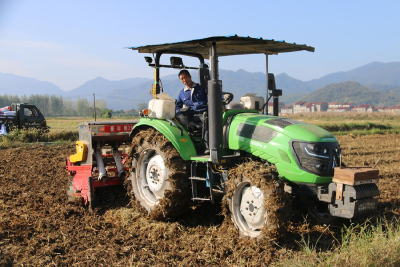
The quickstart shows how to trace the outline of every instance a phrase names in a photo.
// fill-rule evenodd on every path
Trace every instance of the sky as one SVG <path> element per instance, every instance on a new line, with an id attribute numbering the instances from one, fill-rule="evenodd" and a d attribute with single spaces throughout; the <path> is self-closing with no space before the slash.
<path id="1" fill-rule="evenodd" d="M 236 34 L 240 36 L 261 37 L 265 39 L 285 40 L 315 47 L 314 53 L 304 51 L 269 56 L 269 72 L 276 74 L 285 73 L 294 78 L 304 81 L 320 78 L 331 73 L 350 70 L 375 61 L 384 62 L 400 62 L 400 41 L 398 12 L 400 8 L 400 1 L 373 1 L 367 0 L 339 1 L 292 1 L 288 0 L 274 1 L 265 0 L 261 1 L 210 0 L 194 1 L 155 0 L 151 1 L 121 0 L 112 1 L 98 0 L 0 0 L 0 72 L 23 76 L 54 83 L 63 90 L 71 90 L 96 77 L 102 77 L 109 80 L 118 80 L 137 77 L 154 78 L 154 71 L 148 67 L 143 58 L 146 54 L 140 54 L 125 47 L 157 44 Z M 220 57 L 219 68 L 234 71 L 241 69 L 251 72 L 266 72 L 265 55 Z M 161 76 L 178 72 L 175 70 L 162 70 Z M 190 65 L 190 61 L 183 60 L 186 65 Z"/>

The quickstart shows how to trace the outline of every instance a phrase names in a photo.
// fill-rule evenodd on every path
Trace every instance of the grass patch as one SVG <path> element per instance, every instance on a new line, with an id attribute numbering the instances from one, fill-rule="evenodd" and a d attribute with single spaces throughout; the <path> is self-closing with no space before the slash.
<path id="1" fill-rule="evenodd" d="M 82 122 L 94 121 L 94 118 L 84 117 L 50 117 L 46 118 L 47 124 L 50 128 L 50 130 L 45 130 L 33 128 L 23 129 L 18 129 L 16 128 L 9 132 L 7 136 L 0 136 L 0 148 L 11 148 L 25 145 L 30 143 L 45 142 L 50 142 L 58 144 L 69 144 L 78 140 L 79 140 L 78 127 Z M 135 117 L 130 118 L 111 118 L 113 119 L 98 118 L 97 121 L 126 121 L 139 120 Z"/>
<path id="2" fill-rule="evenodd" d="M 343 228 L 342 233 L 341 241 L 328 252 L 321 252 L 316 250 L 316 244 L 311 244 L 304 235 L 302 240 L 298 242 L 301 251 L 295 254 L 289 259 L 274 264 L 277 266 L 367 266 L 400 266 L 400 228 L 399 219 L 390 222 L 386 220 L 379 220 L 374 224 L 367 222 L 361 225 L 352 225 Z"/>
<path id="3" fill-rule="evenodd" d="M 94 118 L 88 117 L 48 117 L 50 118 L 46 118 L 47 125 L 51 127 L 51 130 L 55 132 L 64 131 L 77 130 L 79 124 L 85 122 L 94 121 Z M 123 118 L 116 117 L 112 117 L 114 118 L 97 118 L 98 123 L 99 122 L 104 121 L 128 121 L 137 120 L 137 121 L 141 118 L 137 117 L 126 117 L 128 118 L 122 117 Z"/>
<path id="4" fill-rule="evenodd" d="M 294 119 L 303 121 L 309 123 L 319 125 L 325 125 L 342 124 L 344 123 L 349 124 L 353 123 L 358 124 L 363 124 L 367 122 L 384 125 L 389 125 L 396 129 L 400 129 L 400 114 L 395 113 L 377 112 L 370 113 L 356 112 L 346 112 L 342 113 L 326 112 L 315 112 L 313 113 L 305 113 L 299 114 L 287 115 L 287 117 Z"/>
<path id="5" fill-rule="evenodd" d="M 400 133 L 400 129 L 382 130 L 377 129 L 373 129 L 371 130 L 366 130 L 348 131 L 344 131 L 332 132 L 335 136 L 348 135 L 354 136 L 354 137 L 367 135 L 371 135 L 378 134 L 376 135 L 394 134 L 398 134 Z"/>
<path id="6" fill-rule="evenodd" d="M 379 134 L 396 134 L 400 133 L 400 127 L 394 127 L 388 124 L 383 124 L 368 122 L 362 123 L 350 123 L 320 124 L 317 125 L 332 133 L 335 135 L 345 135 L 350 134 L 356 136 L 368 135 Z"/>
<path id="7" fill-rule="evenodd" d="M 55 132 L 43 129 L 37 128 L 30 128 L 26 129 L 14 129 L 5 136 L 1 136 L 0 141 L 0 148 L 8 148 L 22 146 L 26 144 L 32 143 L 43 142 L 55 142 L 59 144 L 69 144 L 70 142 L 78 140 L 78 131 L 61 131 Z"/>
<path id="8" fill-rule="evenodd" d="M 330 124 L 323 124 L 319 126 L 321 127 L 328 131 L 333 132 L 347 132 L 351 131 L 370 130 L 392 130 L 393 128 L 391 125 L 387 124 L 382 124 L 367 122 L 363 123 L 350 123 Z"/>

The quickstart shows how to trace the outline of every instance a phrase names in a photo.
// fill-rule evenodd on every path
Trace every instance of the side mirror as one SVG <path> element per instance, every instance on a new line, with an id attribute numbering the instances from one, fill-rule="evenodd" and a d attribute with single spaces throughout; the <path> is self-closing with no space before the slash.
<path id="1" fill-rule="evenodd" d="M 171 67 L 176 68 L 183 68 L 183 63 L 182 58 L 178 57 L 171 57 L 170 59 Z"/>
<path id="2" fill-rule="evenodd" d="M 268 89 L 273 91 L 276 90 L 275 77 L 273 73 L 268 73 Z"/>

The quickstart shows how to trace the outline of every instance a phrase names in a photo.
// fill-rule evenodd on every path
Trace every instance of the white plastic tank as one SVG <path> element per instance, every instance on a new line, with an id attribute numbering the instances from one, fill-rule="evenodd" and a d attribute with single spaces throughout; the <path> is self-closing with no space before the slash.
<path id="1" fill-rule="evenodd" d="M 153 118 L 162 119 L 171 119 L 175 117 L 175 99 L 173 99 L 170 95 L 165 92 L 164 93 L 158 94 L 156 99 L 153 99 L 149 101 L 149 107 L 148 105 L 149 113 L 149 117 Z"/>
<path id="2" fill-rule="evenodd" d="M 244 108 L 247 109 L 252 109 L 261 110 L 265 102 L 264 103 L 264 98 L 260 96 L 256 96 L 256 94 L 247 93 L 242 97 L 240 99 L 240 103 L 243 104 Z"/>

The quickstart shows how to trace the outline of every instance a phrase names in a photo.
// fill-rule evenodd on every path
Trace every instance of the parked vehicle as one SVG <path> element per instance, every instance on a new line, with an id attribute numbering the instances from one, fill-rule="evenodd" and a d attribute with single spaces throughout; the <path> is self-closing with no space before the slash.
<path id="1" fill-rule="evenodd" d="M 20 129 L 25 128 L 48 128 L 45 118 L 38 108 L 34 105 L 26 103 L 14 103 L 10 106 L 5 107 L 0 110 L 0 125 L 4 125 L 8 133 L 12 129 L 16 128 Z"/>

